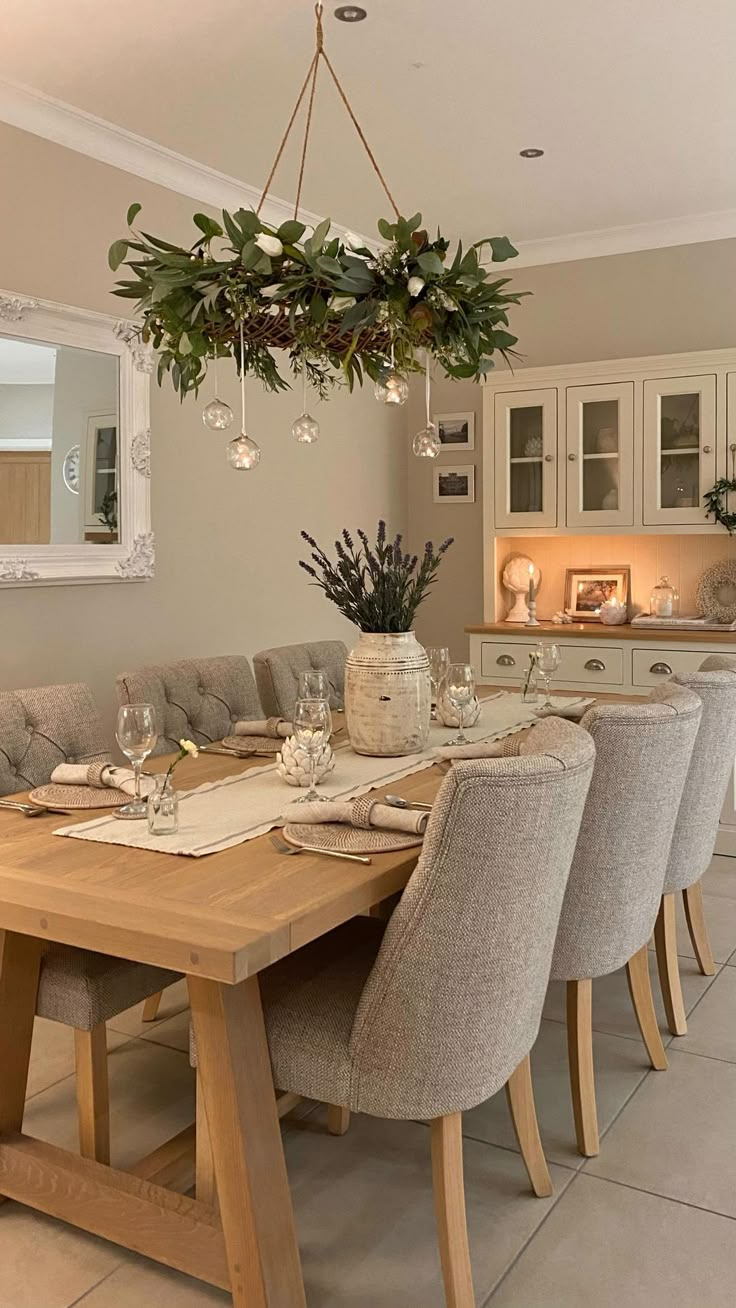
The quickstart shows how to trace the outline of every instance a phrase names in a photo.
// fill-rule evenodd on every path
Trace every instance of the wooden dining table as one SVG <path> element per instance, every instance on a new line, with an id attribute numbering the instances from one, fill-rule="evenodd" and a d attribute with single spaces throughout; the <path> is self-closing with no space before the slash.
<path id="1" fill-rule="evenodd" d="M 304 1308 L 306 1302 L 258 983 L 258 972 L 353 917 L 368 911 L 404 887 L 419 856 L 417 849 L 373 855 L 370 866 L 315 855 L 283 856 L 266 835 L 200 859 L 54 836 L 53 830 L 75 819 L 52 814 L 31 818 L 0 808 L 0 1194 L 229 1291 L 236 1308 Z M 191 1146 L 194 1127 L 124 1172 L 23 1134 L 23 1118 L 41 954 L 53 941 L 167 968 L 186 975 L 220 1210 L 169 1187 L 178 1150 Z M 230 776 L 263 762 L 203 754 L 179 764 L 176 784 L 183 789 Z M 406 798 L 432 802 L 442 777 L 435 766 L 393 784 Z M 377 796 L 393 787 L 376 787 Z"/>

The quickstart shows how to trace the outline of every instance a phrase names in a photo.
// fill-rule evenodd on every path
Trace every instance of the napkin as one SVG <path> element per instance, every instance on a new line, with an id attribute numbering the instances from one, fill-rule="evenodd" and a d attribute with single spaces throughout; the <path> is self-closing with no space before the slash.
<path id="1" fill-rule="evenodd" d="M 285 739 L 293 733 L 293 724 L 282 718 L 272 717 L 268 719 L 238 721 L 234 725 L 232 734 L 247 736 L 266 736 Z"/>
<path id="2" fill-rule="evenodd" d="M 595 702 L 592 697 L 553 701 L 549 706 L 543 706 L 536 710 L 536 716 L 540 719 L 553 716 L 577 721 L 581 718 L 591 704 Z"/>
<path id="3" fill-rule="evenodd" d="M 133 797 L 135 793 L 135 775 L 133 769 L 107 764 L 73 764 L 66 763 L 57 765 L 51 775 L 50 782 L 57 784 L 109 788 L 121 791 Z M 145 798 L 153 790 L 155 779 L 149 776 L 141 776 L 141 793 Z"/>
<path id="4" fill-rule="evenodd" d="M 524 727 L 517 728 L 516 732 L 501 739 L 483 742 L 469 743 L 465 745 L 448 745 L 434 748 L 432 752 L 435 757 L 442 760 L 495 758 L 518 755 L 520 750 L 520 741 L 516 738 L 517 732 L 534 724 L 524 724 Z"/>
<path id="5" fill-rule="evenodd" d="M 289 816 L 289 821 L 311 824 L 334 823 L 343 823 L 361 828 L 373 827 L 415 834 L 424 834 L 430 814 L 424 811 L 399 809 L 364 796 L 351 801 L 330 800 L 299 804 L 298 816 Z"/>

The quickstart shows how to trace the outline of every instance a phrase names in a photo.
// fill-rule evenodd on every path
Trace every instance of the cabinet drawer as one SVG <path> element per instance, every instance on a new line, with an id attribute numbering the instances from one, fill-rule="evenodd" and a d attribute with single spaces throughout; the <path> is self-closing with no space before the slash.
<path id="1" fill-rule="evenodd" d="M 699 649 L 688 651 L 675 651 L 660 647 L 652 648 L 637 648 L 632 651 L 632 681 L 635 686 L 652 686 L 661 684 L 674 674 L 696 672 L 709 652 Z"/>
<path id="2" fill-rule="evenodd" d="M 552 681 L 559 683 L 580 683 L 585 686 L 596 684 L 611 686 L 622 685 L 624 680 L 624 663 L 622 648 L 583 646 L 563 643 L 558 640 L 561 656 L 560 665 Z M 481 676 L 485 679 L 502 681 L 507 680 L 519 682 L 528 667 L 529 655 L 534 650 L 536 641 L 524 642 L 483 642 L 481 656 Z"/>

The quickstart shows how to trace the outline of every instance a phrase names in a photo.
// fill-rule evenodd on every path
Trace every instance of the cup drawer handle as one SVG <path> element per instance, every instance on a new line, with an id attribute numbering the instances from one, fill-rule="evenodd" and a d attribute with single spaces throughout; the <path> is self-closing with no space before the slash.
<path id="1" fill-rule="evenodd" d="M 651 665 L 649 670 L 651 674 L 670 676 L 673 672 L 672 668 L 666 662 L 658 661 Z"/>
<path id="2" fill-rule="evenodd" d="M 509 667 L 515 666 L 515 659 L 511 656 L 507 654 L 503 654 L 498 657 L 496 661 L 498 666 Z"/>
<path id="3" fill-rule="evenodd" d="M 605 665 L 603 661 L 597 658 L 591 658 L 583 665 L 586 670 L 597 672 L 601 672 L 605 671 Z"/>

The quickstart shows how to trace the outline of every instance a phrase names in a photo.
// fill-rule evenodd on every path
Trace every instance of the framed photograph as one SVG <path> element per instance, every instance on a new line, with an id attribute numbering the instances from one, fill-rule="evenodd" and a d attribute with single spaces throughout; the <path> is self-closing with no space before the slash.
<path id="1" fill-rule="evenodd" d="M 615 596 L 622 605 L 626 605 L 629 599 L 630 581 L 630 566 L 606 566 L 600 565 L 596 567 L 566 569 L 564 608 L 574 619 L 582 621 L 598 621 L 601 604 Z"/>
<path id="2" fill-rule="evenodd" d="M 443 448 L 451 452 L 474 451 L 474 439 L 475 417 L 474 412 L 455 413 L 435 415 L 433 420 L 437 428 L 440 441 Z"/>
<path id="3" fill-rule="evenodd" d="M 475 503 L 475 465 L 448 465 L 434 468 L 434 503 Z"/>

